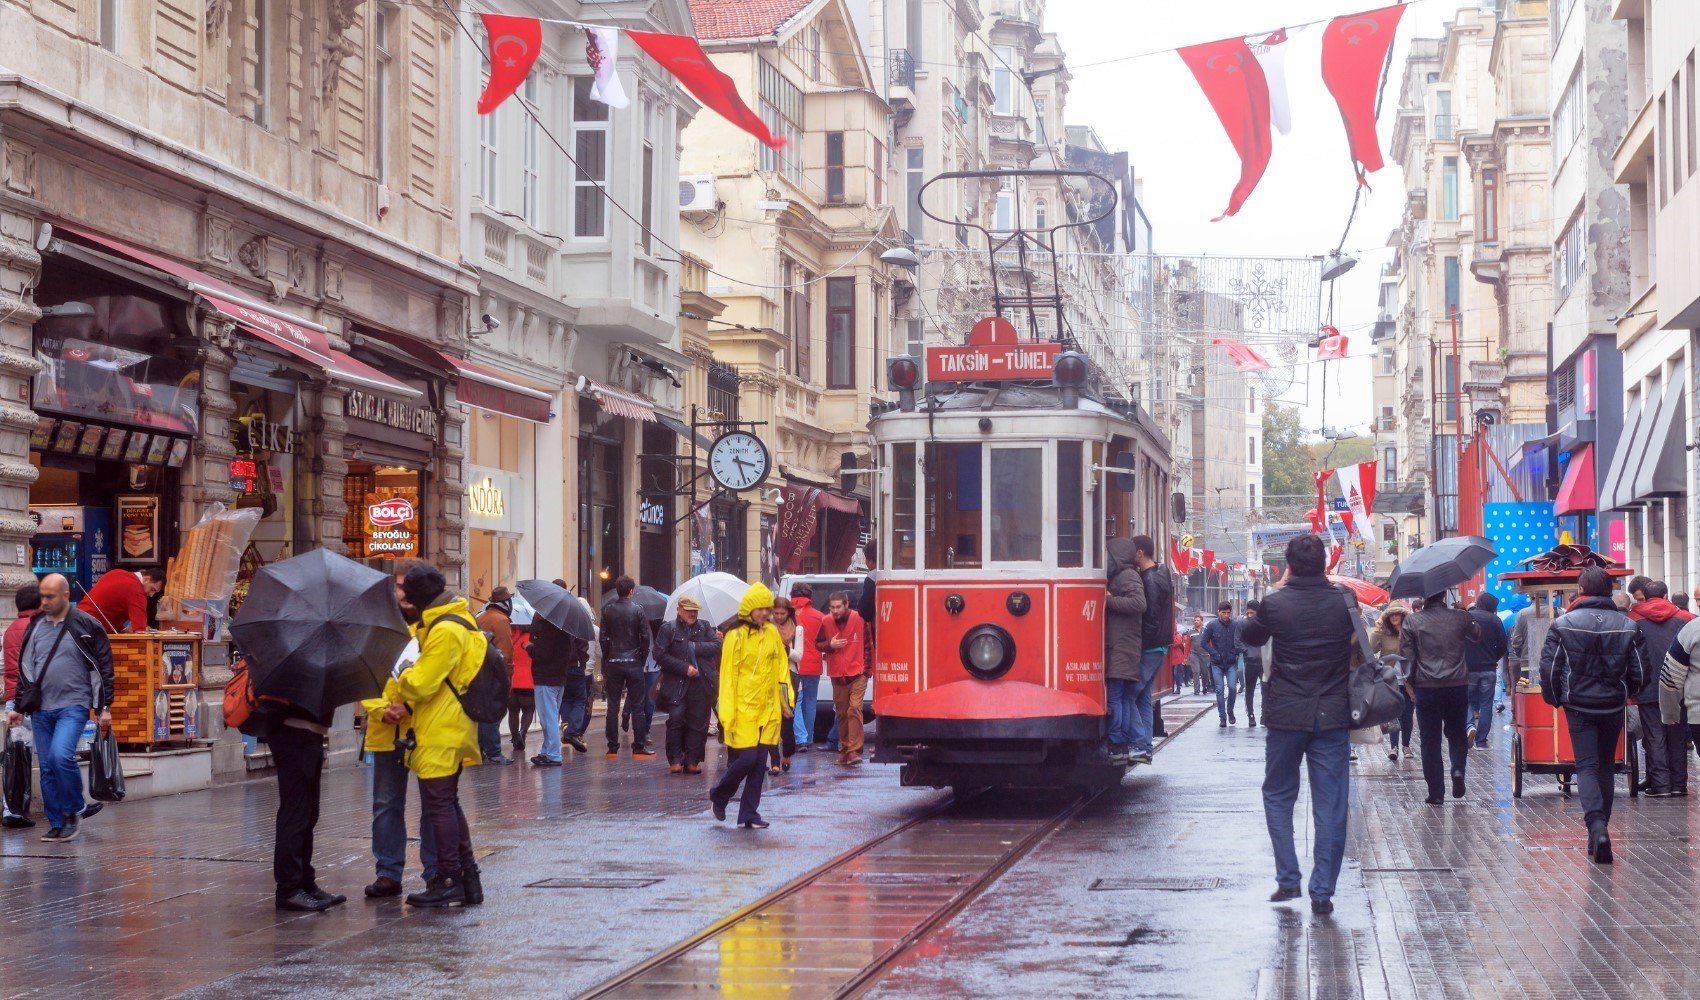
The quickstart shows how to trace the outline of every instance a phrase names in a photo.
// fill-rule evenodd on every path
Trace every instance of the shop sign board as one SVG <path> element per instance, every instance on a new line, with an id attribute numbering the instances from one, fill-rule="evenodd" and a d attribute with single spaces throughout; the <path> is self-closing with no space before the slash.
<path id="1" fill-rule="evenodd" d="M 667 509 L 664 503 L 654 499 L 640 498 L 638 512 L 638 521 L 640 529 L 653 532 L 664 530 L 669 519 Z"/>
<path id="2" fill-rule="evenodd" d="M 364 516 L 367 554 L 372 556 L 403 557 L 416 555 L 419 547 L 417 489 L 402 487 L 367 494 Z"/>
<path id="3" fill-rule="evenodd" d="M 117 562 L 121 565 L 142 565 L 157 564 L 163 561 L 160 550 L 159 529 L 160 497 L 148 495 L 131 495 L 116 497 L 120 541 Z"/>
<path id="4" fill-rule="evenodd" d="M 518 475 L 504 470 L 468 465 L 467 505 L 468 521 L 472 527 L 483 530 L 513 534 L 524 534 L 527 529 L 524 519 L 525 484 Z"/>
<path id="5" fill-rule="evenodd" d="M 1057 357 L 1061 349 L 1061 344 L 1029 342 L 1009 345 L 947 346 L 926 348 L 927 380 L 934 381 L 1046 380 L 1051 378 Z"/>
<path id="6" fill-rule="evenodd" d="M 438 433 L 438 416 L 436 411 L 404 401 L 392 399 L 357 389 L 349 393 L 347 404 L 347 413 L 349 417 L 417 434 L 435 440 Z"/>

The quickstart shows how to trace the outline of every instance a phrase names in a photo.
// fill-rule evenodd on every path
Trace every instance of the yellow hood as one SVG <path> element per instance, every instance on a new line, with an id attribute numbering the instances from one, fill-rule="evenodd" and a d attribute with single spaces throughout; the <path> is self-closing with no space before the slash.
<path id="1" fill-rule="evenodd" d="M 740 618 L 748 619 L 754 610 L 764 608 L 773 608 L 775 601 L 774 595 L 764 584 L 756 583 L 750 586 L 740 603 L 738 610 L 738 614 Z"/>

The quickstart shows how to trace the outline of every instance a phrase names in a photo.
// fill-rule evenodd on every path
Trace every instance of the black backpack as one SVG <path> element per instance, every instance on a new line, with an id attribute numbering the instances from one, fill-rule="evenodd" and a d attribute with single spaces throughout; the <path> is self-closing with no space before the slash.
<path id="1" fill-rule="evenodd" d="M 445 681 L 456 696 L 463 710 L 469 718 L 478 723 L 498 723 L 507 717 L 511 685 L 511 671 L 489 632 L 482 632 L 487 641 L 484 659 L 477 672 L 464 691 L 455 688 L 452 682 Z M 450 620 L 470 631 L 482 631 L 476 624 L 462 617 L 445 615 L 431 625 Z"/>

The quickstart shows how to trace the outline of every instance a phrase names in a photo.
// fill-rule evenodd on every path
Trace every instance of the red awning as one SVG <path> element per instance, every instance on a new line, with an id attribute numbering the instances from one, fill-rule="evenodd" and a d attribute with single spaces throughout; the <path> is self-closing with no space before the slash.
<path id="1" fill-rule="evenodd" d="M 619 417 L 648 422 L 658 421 L 652 403 L 635 395 L 592 380 L 589 384 L 588 391 L 604 411 Z"/>
<path id="2" fill-rule="evenodd" d="M 309 363 L 336 380 L 373 390 L 415 399 L 423 395 L 419 390 L 389 377 L 345 353 L 331 347 L 325 328 L 304 320 L 293 318 L 276 308 L 255 301 L 238 289 L 190 266 L 112 239 L 69 227 L 59 227 L 84 240 L 143 265 L 176 277 L 206 305 L 232 322 L 246 334 Z"/>
<path id="3" fill-rule="evenodd" d="M 459 401 L 480 408 L 544 424 L 550 421 L 553 399 L 550 394 L 515 383 L 495 372 L 469 361 L 446 354 L 442 356 L 458 374 L 456 396 Z"/>
<path id="4" fill-rule="evenodd" d="M 1556 498 L 1555 515 L 1562 516 L 1581 513 L 1593 513 L 1597 507 L 1593 445 L 1582 445 L 1580 450 L 1573 455 L 1569 463 Z"/>
<path id="5" fill-rule="evenodd" d="M 822 490 L 819 495 L 819 503 L 827 509 L 850 515 L 860 515 L 862 507 L 858 499 L 841 495 L 827 490 Z"/>

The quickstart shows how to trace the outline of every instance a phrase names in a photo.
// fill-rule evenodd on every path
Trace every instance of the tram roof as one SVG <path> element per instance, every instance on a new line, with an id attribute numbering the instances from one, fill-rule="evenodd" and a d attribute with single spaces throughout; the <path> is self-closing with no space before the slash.
<path id="1" fill-rule="evenodd" d="M 913 411 L 902 411 L 894 406 L 875 413 L 873 422 L 893 418 L 958 417 L 1021 413 L 1051 413 L 1057 416 L 1075 415 L 1104 418 L 1133 426 L 1157 450 L 1166 455 L 1169 449 L 1167 439 L 1157 422 L 1135 401 L 1109 401 L 1089 389 L 1080 391 L 1071 406 L 1062 389 L 1054 385 L 1017 383 L 929 383 L 925 394 L 919 398 Z"/>

